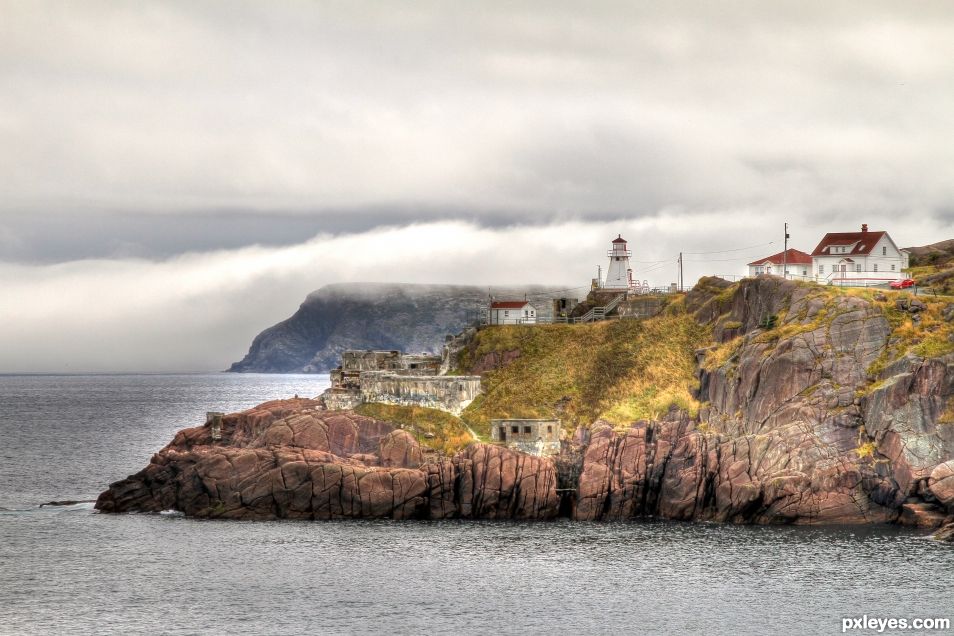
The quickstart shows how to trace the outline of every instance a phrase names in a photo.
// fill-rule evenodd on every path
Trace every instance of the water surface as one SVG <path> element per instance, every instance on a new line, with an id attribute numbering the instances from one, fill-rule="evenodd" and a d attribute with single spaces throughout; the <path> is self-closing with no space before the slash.
<path id="1" fill-rule="evenodd" d="M 177 515 L 98 515 L 88 505 L 36 509 L 43 500 L 93 498 L 110 482 L 138 470 L 181 427 L 202 424 L 206 410 L 231 411 L 277 397 L 316 395 L 328 384 L 325 376 L 214 375 L 168 376 L 0 376 L 0 506 L 16 510 L 0 513 L 0 634 L 212 634 L 443 633 L 756 634 L 840 634 L 842 617 L 954 617 L 954 549 L 898 528 L 770 528 L 648 522 L 639 523 L 343 522 L 235 522 L 190 520 Z"/>

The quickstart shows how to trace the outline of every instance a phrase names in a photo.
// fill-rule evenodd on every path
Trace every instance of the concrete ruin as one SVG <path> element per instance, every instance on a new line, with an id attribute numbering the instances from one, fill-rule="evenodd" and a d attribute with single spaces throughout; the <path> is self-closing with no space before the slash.
<path id="1" fill-rule="evenodd" d="M 457 416 L 472 402 L 480 392 L 482 379 L 478 376 L 431 376 L 401 375 L 383 371 L 362 372 L 360 383 L 360 393 L 362 401 L 407 406 L 418 406 L 442 410 Z"/>
<path id="2" fill-rule="evenodd" d="M 429 354 L 404 354 L 399 351 L 348 350 L 343 353 L 341 365 L 330 373 L 331 386 L 322 396 L 327 408 L 335 410 L 352 409 L 363 403 L 377 403 L 434 408 L 458 415 L 467 407 L 480 392 L 480 376 L 445 376 L 447 364 L 443 364 L 443 357 Z"/>
<path id="3" fill-rule="evenodd" d="M 650 318 L 659 314 L 664 310 L 670 300 L 664 296 L 647 296 L 630 297 L 619 304 L 617 308 L 617 314 L 622 318 Z"/>
<path id="4" fill-rule="evenodd" d="M 512 449 L 539 456 L 557 455 L 560 451 L 561 424 L 558 419 L 491 419 L 491 441 L 502 444 Z"/>
<path id="5" fill-rule="evenodd" d="M 434 375 L 440 372 L 442 360 L 442 356 L 427 353 L 417 354 L 405 354 L 397 350 L 346 350 L 342 355 L 339 367 L 331 371 L 330 376 L 332 387 L 355 389 L 360 389 L 360 374 L 365 371 L 388 371 L 403 375 Z"/>
<path id="6" fill-rule="evenodd" d="M 225 415 L 225 412 L 207 412 L 206 417 L 206 426 L 210 427 L 211 431 L 210 432 L 211 438 L 213 442 L 221 440 L 222 434 L 221 436 L 222 421 Z"/>

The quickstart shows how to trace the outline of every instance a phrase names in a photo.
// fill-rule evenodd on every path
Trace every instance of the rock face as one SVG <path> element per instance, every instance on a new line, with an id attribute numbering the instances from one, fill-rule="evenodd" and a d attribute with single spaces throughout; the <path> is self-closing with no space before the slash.
<path id="1" fill-rule="evenodd" d="M 494 288 L 470 286 L 356 283 L 327 285 L 309 295 L 293 316 L 267 329 L 254 338 L 246 358 L 233 364 L 228 371 L 239 372 L 293 373 L 326 373 L 337 365 L 342 352 L 349 349 L 373 349 L 439 353 L 446 335 L 457 333 L 474 322 L 477 309 L 485 307 L 489 292 L 498 297 L 524 298 L 524 294 L 548 294 L 552 288 L 529 286 L 518 288 Z"/>
<path id="2" fill-rule="evenodd" d="M 725 483 L 726 472 L 742 471 L 755 491 L 753 508 L 745 513 L 744 520 L 763 522 L 801 521 L 840 522 L 900 521 L 920 525 L 937 525 L 945 519 L 947 503 L 929 491 L 929 478 L 938 465 L 954 457 L 954 427 L 937 422 L 954 390 L 954 356 L 926 359 L 906 355 L 872 376 L 869 371 L 888 346 L 893 333 L 884 312 L 870 301 L 850 295 L 826 296 L 822 289 L 769 277 L 742 282 L 731 298 L 697 298 L 696 318 L 714 325 L 715 338 L 736 343 L 735 351 L 725 362 L 708 368 L 702 355 L 699 427 L 705 430 L 706 448 L 715 447 L 719 467 L 714 473 L 714 493 Z M 705 508 L 702 517 L 720 519 L 740 513 L 717 496 L 714 511 Z M 938 488 L 947 493 L 946 480 L 938 474 Z M 727 335 L 722 325 L 732 325 L 738 332 Z"/>
<path id="3" fill-rule="evenodd" d="M 210 427 L 185 429 L 140 472 L 114 484 L 97 499 L 96 508 L 103 512 L 180 510 L 189 516 L 236 519 L 319 519 L 352 518 L 435 519 L 450 517 L 496 519 L 545 519 L 555 517 L 559 506 L 553 460 L 529 456 L 502 448 L 473 444 L 451 459 L 427 459 L 419 443 L 408 433 L 386 423 L 345 411 L 323 411 L 317 401 L 296 399 L 272 402 L 223 418 L 222 439 L 213 443 Z"/>
<path id="4" fill-rule="evenodd" d="M 178 510 L 199 517 L 328 519 L 344 517 L 530 519 L 622 520 L 646 516 L 739 523 L 897 523 L 942 529 L 937 537 L 954 537 L 954 432 L 948 404 L 954 394 L 954 354 L 926 359 L 909 354 L 887 364 L 883 361 L 894 336 L 884 310 L 873 300 L 762 276 L 731 288 L 715 280 L 703 280 L 683 304 L 701 324 L 711 325 L 715 346 L 697 352 L 699 415 L 673 410 L 655 420 L 614 427 L 602 421 L 578 430 L 556 459 L 543 459 L 491 445 L 473 444 L 451 458 L 431 458 L 410 434 L 391 425 L 346 411 L 326 411 L 317 401 L 288 399 L 224 418 L 221 440 L 213 444 L 207 427 L 184 430 L 139 473 L 112 485 L 96 505 L 104 512 Z M 502 351 L 476 361 L 490 369 L 503 365 L 512 352 Z"/>
<path id="5" fill-rule="evenodd" d="M 636 423 L 623 432 L 597 422 L 583 451 L 575 518 L 590 520 L 621 519 L 650 515 L 673 519 L 752 523 L 865 523 L 894 522 L 935 528 L 953 519 L 954 490 L 954 427 L 937 422 L 954 390 L 954 358 L 901 358 L 872 378 L 867 371 L 887 347 L 891 331 L 883 311 L 865 299 L 848 295 L 827 298 L 815 288 L 768 277 L 743 282 L 731 295 L 724 281 L 704 281 L 685 301 L 700 322 L 713 325 L 714 339 L 730 349 L 727 359 L 710 366 L 705 361 L 715 350 L 698 352 L 701 407 L 698 419 L 674 411 L 659 421 Z"/>
<path id="6" fill-rule="evenodd" d="M 792 425 L 769 434 L 725 439 L 701 431 L 691 422 L 675 413 L 674 419 L 657 422 L 641 422 L 621 434 L 606 425 L 596 425 L 584 457 L 575 518 L 583 520 L 615 520 L 651 516 L 680 520 L 706 520 L 737 523 L 871 523 L 892 520 L 891 510 L 866 498 L 863 482 L 867 475 L 848 461 L 823 461 L 826 450 L 805 426 Z"/>

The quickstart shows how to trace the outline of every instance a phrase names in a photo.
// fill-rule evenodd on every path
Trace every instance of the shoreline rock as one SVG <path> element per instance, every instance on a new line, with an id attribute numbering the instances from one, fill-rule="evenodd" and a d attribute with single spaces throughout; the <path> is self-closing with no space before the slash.
<path id="1" fill-rule="evenodd" d="M 414 436 L 387 423 L 345 411 L 319 411 L 317 401 L 300 399 L 269 402 L 245 412 L 224 417 L 222 427 L 223 441 L 213 444 L 208 426 L 179 431 L 172 443 L 154 455 L 149 465 L 138 473 L 115 483 L 97 499 L 96 508 L 102 512 L 156 512 L 173 508 L 193 517 L 237 519 L 327 519 L 350 518 L 438 519 L 453 517 L 481 519 L 546 519 L 556 517 L 559 507 L 554 460 L 527 455 L 501 447 L 473 443 L 452 458 L 428 457 Z"/>
<path id="2" fill-rule="evenodd" d="M 907 503 L 892 507 L 890 496 L 879 504 L 864 489 L 873 476 L 851 464 L 809 465 L 821 447 L 807 434 L 798 448 L 786 445 L 793 433 L 783 427 L 777 434 L 728 439 L 703 432 L 686 414 L 674 411 L 661 421 L 638 422 L 622 432 L 601 421 L 566 442 L 562 453 L 555 458 L 537 457 L 496 445 L 473 443 L 452 457 L 441 457 L 421 446 L 411 434 L 390 424 L 348 411 L 326 411 L 313 399 L 276 400 L 222 419 L 222 441 L 213 442 L 209 426 L 182 430 L 142 471 L 112 484 L 96 501 L 96 509 L 104 513 L 179 511 L 191 517 L 231 519 L 340 519 L 349 518 L 546 520 L 564 517 L 582 521 L 615 521 L 653 517 L 687 521 L 711 521 L 750 524 L 863 524 L 896 522 L 923 527 L 939 527 L 949 515 L 936 504 Z M 938 484 L 947 485 L 943 469 Z"/>

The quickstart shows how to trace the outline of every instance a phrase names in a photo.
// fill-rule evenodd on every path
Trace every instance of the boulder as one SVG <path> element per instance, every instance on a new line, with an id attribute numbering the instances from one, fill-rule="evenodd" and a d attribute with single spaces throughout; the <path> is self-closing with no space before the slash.
<path id="1" fill-rule="evenodd" d="M 954 511 L 954 460 L 950 460 L 936 466 L 931 473 L 928 482 L 931 493 L 933 494 L 942 505 L 946 506 Z"/>
<path id="2" fill-rule="evenodd" d="M 954 523 L 949 523 L 933 534 L 933 538 L 937 540 L 952 543 L 954 543 Z"/>

